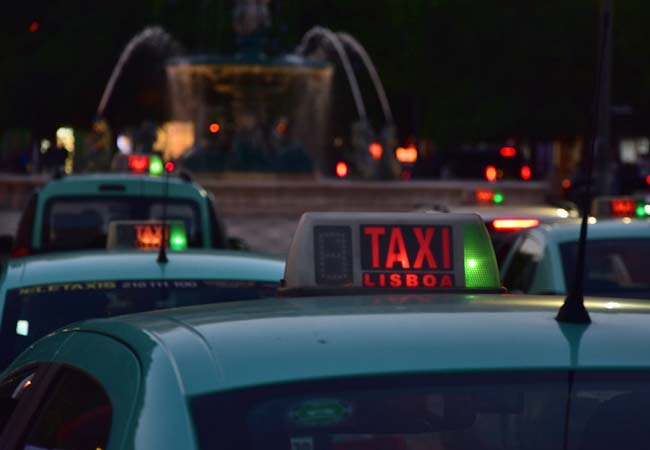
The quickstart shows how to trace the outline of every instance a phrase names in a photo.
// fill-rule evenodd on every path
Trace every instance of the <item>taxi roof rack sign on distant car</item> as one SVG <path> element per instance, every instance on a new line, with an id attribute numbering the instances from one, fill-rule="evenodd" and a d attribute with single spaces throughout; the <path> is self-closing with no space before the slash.
<path id="1" fill-rule="evenodd" d="M 495 255 L 488 233 L 480 217 L 475 214 L 431 214 L 415 213 L 307 213 L 302 216 L 288 254 L 283 287 L 280 292 L 284 295 L 319 295 L 380 292 L 502 292 Z"/>

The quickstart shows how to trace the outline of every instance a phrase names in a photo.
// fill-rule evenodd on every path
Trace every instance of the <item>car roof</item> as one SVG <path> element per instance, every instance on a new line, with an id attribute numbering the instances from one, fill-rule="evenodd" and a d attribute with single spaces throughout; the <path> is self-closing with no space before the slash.
<path id="1" fill-rule="evenodd" d="M 76 196 L 87 195 L 135 195 L 140 196 L 147 195 L 158 196 L 162 195 L 164 185 L 168 180 L 168 196 L 206 196 L 207 192 L 196 183 L 173 176 L 166 177 L 162 176 L 158 177 L 154 176 L 124 173 L 94 173 L 88 174 L 70 175 L 50 180 L 40 191 L 43 196 L 70 195 Z M 114 189 L 115 185 L 121 186 L 120 190 Z M 104 189 L 100 189 L 103 185 Z"/>
<path id="2" fill-rule="evenodd" d="M 180 252 L 168 252 L 168 262 L 163 264 L 156 262 L 157 252 L 145 252 L 134 250 L 92 250 L 41 254 L 10 260 L 4 281 L 6 289 L 55 283 L 66 283 L 82 281 L 135 280 L 159 279 L 163 277 L 172 277 L 176 279 L 196 280 L 205 279 L 279 281 L 284 274 L 284 263 L 281 259 L 264 255 L 238 251 L 193 249 Z"/>
<path id="3" fill-rule="evenodd" d="M 606 219 L 604 220 L 598 219 L 596 223 L 589 224 L 587 233 L 588 239 L 619 239 L 641 237 L 650 238 L 650 221 L 646 220 L 630 219 Z M 540 233 L 545 235 L 546 239 L 557 242 L 575 241 L 579 238 L 580 228 L 580 222 L 569 222 L 567 223 L 557 223 L 540 227 L 534 230 L 535 233 Z"/>
<path id="4" fill-rule="evenodd" d="M 167 357 L 169 367 L 174 367 L 183 391 L 190 396 L 211 392 L 287 382 L 371 375 L 375 376 L 443 371 L 508 370 L 585 368 L 650 368 L 647 344 L 650 339 L 650 303 L 596 299 L 587 301 L 593 322 L 590 326 L 557 323 L 554 318 L 562 302 L 561 297 L 497 295 L 424 294 L 408 296 L 388 295 L 308 298 L 281 298 L 165 310 L 108 319 L 92 320 L 76 324 L 72 331 L 93 332 L 111 336 L 127 345 L 147 364 Z M 18 359 L 17 365 L 29 362 L 28 352 Z"/>
<path id="5" fill-rule="evenodd" d="M 572 212 L 564 208 L 542 205 L 535 206 L 529 205 L 494 205 L 492 206 L 463 206 L 451 207 L 451 211 L 455 213 L 463 213 L 472 212 L 480 215 L 484 221 L 490 221 L 499 218 L 525 218 L 538 219 L 542 222 L 547 223 L 565 220 L 570 217 L 577 218 L 577 216 L 571 216 Z"/>

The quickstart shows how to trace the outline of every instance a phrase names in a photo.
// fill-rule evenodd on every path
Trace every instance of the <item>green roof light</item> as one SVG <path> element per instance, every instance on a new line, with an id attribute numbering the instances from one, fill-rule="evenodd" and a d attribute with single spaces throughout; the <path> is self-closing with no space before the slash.
<path id="1" fill-rule="evenodd" d="M 181 251 L 187 249 L 187 239 L 185 231 L 185 228 L 183 224 L 173 224 L 170 228 L 169 242 L 169 246 L 172 250 L 177 251 Z"/>
<path id="2" fill-rule="evenodd" d="M 160 157 L 156 155 L 152 155 L 150 159 L 149 170 L 150 175 L 160 175 L 163 173 L 163 169 L 164 169 L 162 161 Z"/>
<path id="3" fill-rule="evenodd" d="M 466 288 L 499 288 L 501 284 L 499 276 L 497 263 L 493 247 L 485 226 L 482 224 L 465 224 L 463 228 L 465 282 Z"/>
<path id="4" fill-rule="evenodd" d="M 499 204 L 503 203 L 504 199 L 504 195 L 500 192 L 495 192 L 493 197 L 493 201 L 495 204 Z"/>

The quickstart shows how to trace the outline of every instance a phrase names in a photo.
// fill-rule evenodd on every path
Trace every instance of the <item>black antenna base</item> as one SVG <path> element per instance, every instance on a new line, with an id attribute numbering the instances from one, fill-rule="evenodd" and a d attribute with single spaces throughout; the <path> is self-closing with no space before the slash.
<path id="1" fill-rule="evenodd" d="M 589 314 L 584 305 L 584 300 L 582 296 L 571 292 L 566 298 L 555 319 L 559 322 L 563 323 L 586 324 L 590 324 L 591 320 Z"/>
<path id="2" fill-rule="evenodd" d="M 169 261 L 168 260 L 165 248 L 164 243 L 163 244 L 160 248 L 160 250 L 158 254 L 157 261 L 159 263 L 166 263 Z"/>

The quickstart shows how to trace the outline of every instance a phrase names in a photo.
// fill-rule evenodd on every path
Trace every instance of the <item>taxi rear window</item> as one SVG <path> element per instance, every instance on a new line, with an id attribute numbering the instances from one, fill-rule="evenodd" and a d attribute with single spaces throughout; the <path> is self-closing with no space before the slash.
<path id="1" fill-rule="evenodd" d="M 547 449 L 645 448 L 649 434 L 646 423 L 647 411 L 650 406 L 650 389 L 647 385 L 647 373 L 603 372 L 576 372 L 570 390 L 568 371 L 483 372 L 436 374 L 414 377 L 375 377 L 259 388 L 199 397 L 193 400 L 192 407 L 201 448 L 228 450 L 330 450 Z"/>
<path id="2" fill-rule="evenodd" d="M 24 349 L 42 336 L 63 326 L 74 322 L 92 318 L 101 318 L 160 309 L 270 297 L 274 296 L 279 284 L 275 282 L 227 280 L 133 280 L 131 281 L 106 281 L 67 283 L 33 286 L 10 290 L 6 298 L 0 331 L 0 368 L 5 366 Z"/>
<path id="3" fill-rule="evenodd" d="M 585 281 L 585 294 L 596 296 L 608 296 L 632 298 L 650 299 L 650 274 L 645 265 L 647 256 L 650 252 L 650 238 L 631 238 L 627 239 L 608 239 L 588 240 Z M 566 286 L 569 290 L 574 283 L 576 262 L 577 246 L 575 242 L 560 244 L 560 249 Z"/>
<path id="4" fill-rule="evenodd" d="M 166 212 L 165 214 L 162 199 L 150 197 L 109 197 L 85 196 L 83 197 L 56 197 L 49 200 L 45 207 L 42 226 L 42 250 L 49 251 L 84 249 L 102 249 L 106 247 L 108 228 L 111 222 L 130 220 L 162 220 L 164 212 L 167 220 L 184 222 L 189 247 L 202 247 L 202 232 L 200 209 L 197 202 L 190 200 L 168 199 Z"/>

